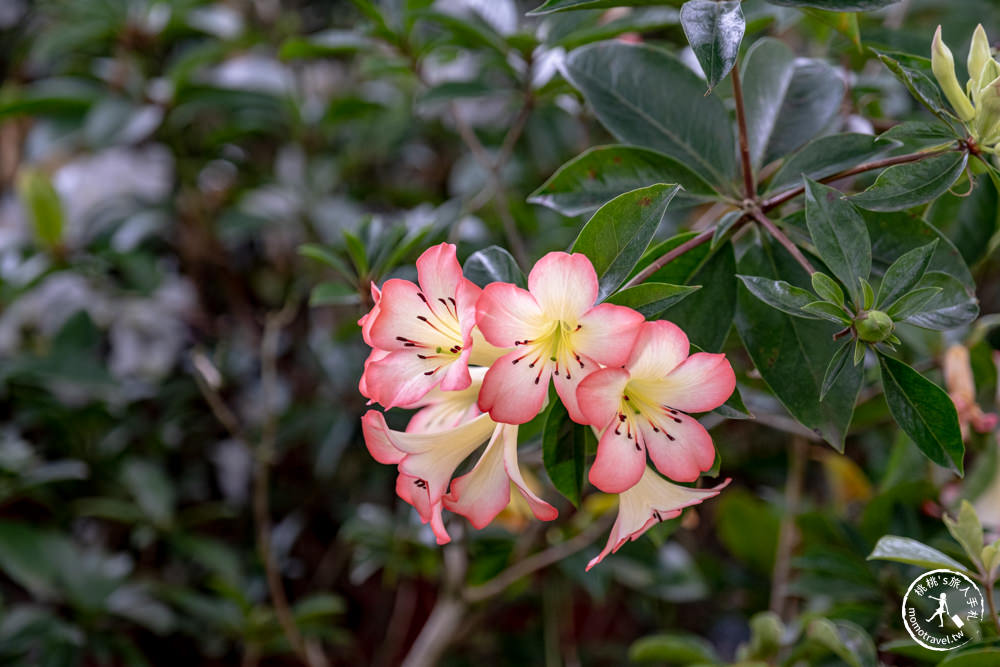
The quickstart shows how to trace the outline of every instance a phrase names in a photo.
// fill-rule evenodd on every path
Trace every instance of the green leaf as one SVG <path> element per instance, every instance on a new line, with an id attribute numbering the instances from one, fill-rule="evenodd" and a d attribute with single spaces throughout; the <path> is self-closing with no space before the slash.
<path id="1" fill-rule="evenodd" d="M 682 6 L 680 13 L 681 24 L 690 45 L 707 79 L 709 91 L 729 73 L 735 63 L 746 26 L 746 22 L 741 9 L 740 0 L 690 0 Z"/>
<path id="2" fill-rule="evenodd" d="M 890 412 L 897 423 L 931 461 L 954 471 L 960 476 L 964 475 L 963 464 L 965 449 L 962 439 L 955 407 L 949 396 L 938 386 L 904 363 L 888 356 L 879 355 L 880 368 L 884 391 Z"/>
<path id="3" fill-rule="evenodd" d="M 617 289 L 628 277 L 649 245 L 672 199 L 679 189 L 677 185 L 657 184 L 620 195 L 600 208 L 582 229 L 570 252 L 581 252 L 591 260 L 597 273 L 599 284 L 598 300 L 602 300 Z"/>
<path id="4" fill-rule="evenodd" d="M 836 189 L 805 179 L 806 220 L 810 235 L 822 260 L 847 288 L 856 304 L 861 304 L 860 279 L 867 279 L 871 271 L 872 252 L 869 236 L 862 217 L 850 202 L 845 199 Z"/>
<path id="5" fill-rule="evenodd" d="M 942 518 L 950 534 L 962 547 L 972 562 L 977 565 L 982 565 L 982 554 L 984 547 L 983 528 L 975 509 L 967 500 L 963 500 L 956 520 L 947 515 Z"/>
<path id="6" fill-rule="evenodd" d="M 750 154 L 755 167 L 787 155 L 813 138 L 830 124 L 836 115 L 845 91 L 844 81 L 831 66 L 821 61 L 808 59 L 797 59 L 789 47 L 776 39 L 764 38 L 756 42 L 747 52 L 742 73 Z"/>
<path id="7" fill-rule="evenodd" d="M 766 0 L 772 4 L 793 7 L 805 7 L 830 11 L 845 12 L 855 12 L 872 11 L 884 8 L 896 3 L 901 0 Z"/>
<path id="8" fill-rule="evenodd" d="M 719 539 L 728 551 L 739 560 L 747 564 L 756 572 L 762 574 L 772 572 L 780 528 L 780 518 L 775 508 L 755 495 L 741 488 L 734 488 L 719 497 L 716 512 L 717 531 Z M 748 539 L 748 535 L 752 535 L 755 539 Z"/>
<path id="9" fill-rule="evenodd" d="M 944 658 L 938 665 L 938 667 L 996 667 L 1000 662 L 1000 648 L 985 647 L 963 651 L 951 654 Z"/>
<path id="10" fill-rule="evenodd" d="M 279 57 L 284 60 L 312 59 L 342 55 L 347 55 L 372 48 L 376 43 L 356 30 L 346 30 L 330 29 L 304 37 L 293 37 L 284 41 L 279 50 Z"/>
<path id="11" fill-rule="evenodd" d="M 844 294 L 841 288 L 834 280 L 824 273 L 817 271 L 811 275 L 811 282 L 813 289 L 819 296 L 828 301 L 842 307 L 846 304 Z"/>
<path id="12" fill-rule="evenodd" d="M 355 276 L 348 268 L 344 261 L 327 248 L 316 244 L 304 244 L 298 248 L 299 254 L 303 256 L 325 264 L 339 273 L 346 279 L 351 279 Z"/>
<path id="13" fill-rule="evenodd" d="M 865 134 L 845 133 L 821 137 L 810 142 L 784 161 L 767 186 L 766 192 L 771 193 L 794 188 L 801 184 L 803 175 L 815 181 L 830 176 L 880 155 L 897 146 L 897 142 L 891 141 Z"/>
<path id="14" fill-rule="evenodd" d="M 844 312 L 842 308 L 826 301 L 814 301 L 807 304 L 802 307 L 803 311 L 821 317 L 821 318 L 835 323 L 850 324 L 851 320 Z"/>
<path id="15" fill-rule="evenodd" d="M 941 120 L 948 124 L 948 118 L 952 117 L 942 100 L 940 90 L 934 79 L 929 59 L 904 53 L 883 52 L 871 49 L 897 79 L 902 82 L 914 97 Z"/>
<path id="16" fill-rule="evenodd" d="M 845 369 L 820 402 L 820 395 L 827 367 L 838 346 L 831 336 L 830 324 L 791 317 L 763 304 L 746 289 L 741 287 L 738 297 L 738 308 L 735 322 L 738 333 L 757 370 L 778 399 L 795 419 L 832 445 L 837 451 L 842 451 L 845 436 L 862 382 L 862 368 L 856 367 Z M 793 259 L 780 249 L 776 251 L 765 239 L 762 245 L 750 248 L 741 259 L 738 266 L 741 273 L 786 280 L 794 286 L 809 285 L 809 278 Z"/>
<path id="17" fill-rule="evenodd" d="M 617 145 L 591 148 L 563 165 L 539 188 L 528 197 L 529 202 L 546 206 L 568 216 L 575 216 L 593 211 L 621 194 L 658 183 L 678 183 L 684 190 L 677 197 L 700 200 L 710 198 L 715 194 L 713 188 L 700 176 L 678 160 L 654 151 L 632 146 Z"/>
<path id="18" fill-rule="evenodd" d="M 314 307 L 332 305 L 344 305 L 357 304 L 361 301 L 360 296 L 355 288 L 344 283 L 336 282 L 325 282 L 317 285 L 311 291 L 310 296 L 309 305 Z"/>
<path id="19" fill-rule="evenodd" d="M 874 306 L 875 300 L 875 293 L 870 283 L 865 279 L 861 279 L 860 281 L 862 293 L 862 307 L 866 310 L 870 309 Z"/>
<path id="20" fill-rule="evenodd" d="M 127 461 L 122 468 L 122 481 L 135 499 L 137 504 L 148 519 L 158 526 L 168 526 L 173 520 L 176 499 L 173 486 L 161 467 L 147 460 L 133 458 Z"/>
<path id="21" fill-rule="evenodd" d="M 543 465 L 554 487 L 575 506 L 579 506 L 585 481 L 586 441 L 591 428 L 578 425 L 571 421 L 561 400 L 551 400 L 543 429 L 542 443 L 543 453 Z"/>
<path id="22" fill-rule="evenodd" d="M 904 320 L 925 311 L 926 306 L 932 299 L 943 291 L 940 287 L 925 287 L 916 289 L 899 298 L 894 304 L 885 311 L 890 318 L 897 321 Z"/>
<path id="23" fill-rule="evenodd" d="M 893 144 L 903 144 L 917 148 L 925 148 L 942 145 L 957 138 L 950 127 L 939 122 L 913 121 L 905 121 L 891 127 L 879 135 L 877 141 Z"/>
<path id="24" fill-rule="evenodd" d="M 592 9 L 604 9 L 623 6 L 641 6 L 656 5 L 663 6 L 663 0 L 546 0 L 543 4 L 528 13 L 529 17 L 571 10 Z"/>
<path id="25" fill-rule="evenodd" d="M 499 282 L 505 282 L 514 284 L 522 288 L 526 288 L 527 282 L 524 274 L 511 254 L 503 248 L 494 245 L 475 252 L 466 261 L 463 267 L 465 277 L 480 287 L 485 287 L 488 283 Z"/>
<path id="26" fill-rule="evenodd" d="M 643 33 L 675 28 L 679 22 L 679 12 L 672 8 L 660 6 L 638 8 L 614 17 L 604 16 L 598 11 L 580 11 L 573 14 L 551 17 L 546 21 L 541 29 L 545 45 L 551 48 L 562 47 L 568 51 L 586 44 L 614 38 L 624 33 Z"/>
<path id="27" fill-rule="evenodd" d="M 719 664 L 719 659 L 712 645 L 704 639 L 694 634 L 669 633 L 646 636 L 639 639 L 630 646 L 628 654 L 628 659 L 633 662 L 665 662 L 669 664 L 684 665 L 689 665 L 693 663 L 704 664 Z"/>
<path id="28" fill-rule="evenodd" d="M 951 275 L 943 272 L 931 271 L 926 274 L 919 284 L 918 288 L 937 288 L 939 292 L 921 305 L 920 311 L 910 315 L 906 319 L 907 323 L 920 327 L 935 330 L 949 330 L 972 322 L 979 314 L 978 302 L 974 294 Z"/>
<path id="29" fill-rule="evenodd" d="M 884 310 L 895 302 L 899 298 L 911 290 L 920 282 L 927 270 L 938 244 L 936 239 L 930 243 L 905 253 L 892 263 L 886 271 L 879 288 L 876 303 L 880 309 Z"/>
<path id="30" fill-rule="evenodd" d="M 630 45 L 619 42 L 604 42 L 583 47 L 570 53 L 563 66 L 563 72 L 568 81 L 581 92 L 604 126 L 622 141 L 662 152 L 681 161 L 716 185 L 728 187 L 735 173 L 736 152 L 730 117 L 721 100 L 715 96 L 704 96 L 704 83 L 678 59 L 663 50 L 645 45 Z"/>
<path id="31" fill-rule="evenodd" d="M 39 169 L 28 168 L 23 170 L 18 174 L 17 185 L 18 193 L 29 219 L 36 238 L 44 246 L 53 247 L 61 244 L 65 219 L 61 200 L 48 175 Z"/>
<path id="32" fill-rule="evenodd" d="M 842 620 L 833 621 L 823 618 L 817 618 L 810 623 L 807 632 L 808 637 L 822 645 L 851 667 L 877 667 L 878 661 L 876 648 L 870 636 L 860 627 L 848 621 Z"/>
<path id="33" fill-rule="evenodd" d="M 818 317 L 802 310 L 804 306 L 815 301 L 814 295 L 806 290 L 794 286 L 784 281 L 756 276 L 747 276 L 736 274 L 745 287 L 756 297 L 774 308 L 793 316 L 808 319 L 819 319 Z"/>
<path id="34" fill-rule="evenodd" d="M 887 560 L 921 567 L 928 570 L 944 568 L 951 569 L 964 573 L 969 573 L 968 568 L 944 553 L 912 538 L 890 535 L 886 535 L 879 539 L 874 549 L 866 559 L 871 560 Z"/>
<path id="35" fill-rule="evenodd" d="M 633 308 L 648 318 L 655 318 L 665 310 L 701 288 L 700 286 L 690 286 L 651 282 L 646 282 L 619 291 L 607 298 L 606 302 Z"/>
<path id="36" fill-rule="evenodd" d="M 51 555 L 54 551 L 70 548 L 69 540 L 61 535 L 40 529 L 35 526 L 7 521 L 0 521 L 0 569 L 4 574 L 38 598 L 49 599 L 57 597 L 58 581 L 59 574 L 56 570 Z"/>
<path id="37" fill-rule="evenodd" d="M 947 191 L 961 175 L 966 166 L 968 155 L 965 151 L 950 151 L 941 155 L 913 162 L 896 165 L 881 172 L 872 186 L 851 198 L 854 203 L 866 209 L 877 211 L 895 211 L 910 208 L 931 201 Z"/>
<path id="38" fill-rule="evenodd" d="M 830 361 L 825 372 L 818 400 L 823 401 L 826 395 L 832 387 L 844 369 L 848 367 L 848 361 L 851 357 L 851 353 L 854 342 L 852 339 L 847 339 L 836 351 Z"/>
<path id="39" fill-rule="evenodd" d="M 731 327 L 736 307 L 736 261 L 732 244 L 727 242 L 712 253 L 706 248 L 695 270 L 682 279 L 669 281 L 691 285 L 700 285 L 701 289 L 666 310 L 660 317 L 667 318 L 682 328 L 687 334 L 691 342 L 710 352 L 720 352 Z M 669 265 L 652 276 L 651 280 L 660 280 L 675 273 Z"/>

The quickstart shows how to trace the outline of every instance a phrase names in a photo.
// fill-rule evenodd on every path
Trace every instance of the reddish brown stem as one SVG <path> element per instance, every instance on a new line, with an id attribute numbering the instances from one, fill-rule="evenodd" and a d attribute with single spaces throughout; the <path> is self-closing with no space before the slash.
<path id="1" fill-rule="evenodd" d="M 778 241 L 807 272 L 811 275 L 817 271 L 814 268 L 797 247 L 764 213 L 757 209 L 754 209 L 750 212 L 754 219 L 764 227 L 770 235 Z"/>
<path id="2" fill-rule="evenodd" d="M 715 230 L 713 226 L 712 228 L 707 229 L 662 255 L 624 284 L 622 289 L 632 287 L 643 282 L 672 260 L 697 247 L 711 240 L 714 235 Z"/>
<path id="3" fill-rule="evenodd" d="M 756 190 L 754 182 L 754 176 L 749 151 L 748 135 L 745 116 L 744 102 L 738 66 L 734 66 L 731 72 L 732 83 L 735 102 L 739 136 L 739 144 L 742 166 L 744 186 L 744 194 L 747 199 L 754 199 L 756 195 Z"/>
<path id="4" fill-rule="evenodd" d="M 867 162 L 817 180 L 822 183 L 832 182 L 869 171 L 890 167 L 895 165 L 918 161 L 955 149 L 948 149 L 944 151 L 918 152 Z M 760 207 L 763 212 L 767 212 L 800 195 L 804 192 L 804 186 L 799 186 L 764 200 L 760 203 Z"/>

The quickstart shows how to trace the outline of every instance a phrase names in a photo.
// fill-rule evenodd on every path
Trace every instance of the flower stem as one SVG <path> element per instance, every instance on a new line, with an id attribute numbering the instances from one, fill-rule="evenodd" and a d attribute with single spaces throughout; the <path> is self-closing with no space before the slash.
<path id="1" fill-rule="evenodd" d="M 713 227 L 703 231 L 695 236 L 665 253 L 655 260 L 622 286 L 622 290 L 634 286 L 643 282 L 672 260 L 697 247 L 711 240 L 714 235 L 715 229 Z"/>
<path id="2" fill-rule="evenodd" d="M 739 138 L 739 146 L 741 158 L 744 187 L 744 194 L 747 199 L 754 199 L 756 195 L 756 190 L 754 182 L 754 177 L 749 150 L 748 135 L 745 116 L 744 101 L 738 64 L 731 69 L 732 88 L 735 101 Z"/>
<path id="3" fill-rule="evenodd" d="M 811 275 L 817 271 L 805 257 L 800 250 L 763 212 L 754 207 L 751 212 L 752 217 L 766 229 L 769 234 L 779 242 L 806 271 Z"/>
<path id="4" fill-rule="evenodd" d="M 992 620 L 997 633 L 1000 634 L 1000 617 L 998 617 L 994 593 L 995 580 L 989 577 L 985 577 L 983 582 L 986 590 L 986 595 L 987 603 Z"/>

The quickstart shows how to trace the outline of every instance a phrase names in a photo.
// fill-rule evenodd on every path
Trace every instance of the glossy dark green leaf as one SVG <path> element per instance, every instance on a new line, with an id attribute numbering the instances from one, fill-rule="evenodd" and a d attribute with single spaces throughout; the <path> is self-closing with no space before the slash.
<path id="1" fill-rule="evenodd" d="M 842 289 L 833 279 L 824 273 L 817 271 L 811 275 L 811 284 L 815 292 L 822 298 L 841 307 L 845 305 L 845 297 Z"/>
<path id="2" fill-rule="evenodd" d="M 826 395 L 832 387 L 844 369 L 847 368 L 852 357 L 852 352 L 854 348 L 854 341 L 848 337 L 840 346 L 834 354 L 830 361 L 824 374 L 819 396 L 820 402 L 824 399 Z"/>
<path id="3" fill-rule="evenodd" d="M 832 338 L 832 325 L 825 322 L 815 322 L 792 317 L 776 310 L 758 300 L 744 287 L 740 287 L 735 324 L 741 339 L 756 368 L 775 395 L 793 417 L 841 452 L 863 376 L 862 368 L 853 366 L 845 368 L 821 401 L 820 395 L 828 363 L 840 346 Z M 766 239 L 762 245 L 750 248 L 739 261 L 740 273 L 786 280 L 796 286 L 807 286 L 810 278 L 781 248 L 775 249 Z"/>
<path id="4" fill-rule="evenodd" d="M 975 293 L 949 274 L 937 271 L 929 271 L 917 286 L 921 288 L 935 288 L 941 290 L 921 306 L 920 311 L 907 317 L 906 322 L 924 328 L 935 330 L 949 330 L 972 322 L 979 315 L 979 307 Z"/>
<path id="5" fill-rule="evenodd" d="M 920 313 L 923 313 L 931 299 L 940 294 L 943 290 L 939 287 L 924 287 L 916 289 L 905 294 L 893 303 L 885 312 L 892 319 L 896 321 L 905 320 Z"/>
<path id="6" fill-rule="evenodd" d="M 570 251 L 583 253 L 591 260 L 597 273 L 599 284 L 598 300 L 602 300 L 617 289 L 628 277 L 647 248 L 662 219 L 667 207 L 679 189 L 677 185 L 657 184 L 620 195 L 600 208 L 582 229 Z"/>
<path id="7" fill-rule="evenodd" d="M 855 12 L 872 11 L 884 8 L 899 2 L 901 0 L 766 0 L 772 4 L 793 7 L 805 7 L 836 12 Z"/>
<path id="8" fill-rule="evenodd" d="M 818 316 L 802 311 L 802 307 L 815 301 L 815 295 L 806 290 L 794 286 L 784 281 L 756 276 L 748 276 L 736 274 L 744 286 L 756 297 L 774 308 L 793 316 L 808 319 L 820 319 Z"/>
<path id="9" fill-rule="evenodd" d="M 964 573 L 968 572 L 967 567 L 942 552 L 912 538 L 892 535 L 886 535 L 880 539 L 867 559 L 872 560 L 887 560 L 921 567 L 927 569 L 938 569 L 942 568 L 951 569 Z"/>
<path id="10" fill-rule="evenodd" d="M 543 464 L 553 486 L 575 506 L 579 505 L 585 481 L 586 440 L 589 427 L 582 427 L 571 420 L 561 401 L 552 399 L 545 420 L 542 439 L 543 455 Z"/>
<path id="11" fill-rule="evenodd" d="M 961 476 L 964 468 L 963 462 L 965 450 L 954 403 L 944 390 L 901 361 L 884 355 L 879 355 L 880 368 L 884 393 L 891 413 L 897 423 L 931 461 L 954 471 Z"/>
<path id="12" fill-rule="evenodd" d="M 972 265 L 984 258 L 989 251 L 991 239 L 1000 227 L 1000 197 L 996 186 L 987 174 L 981 174 L 973 177 L 971 192 L 954 194 L 950 192 L 943 194 L 931 203 L 926 213 L 926 220 L 944 233 L 956 246 L 967 264 Z"/>
<path id="13" fill-rule="evenodd" d="M 938 244 L 936 239 L 930 243 L 905 253 L 892 263 L 886 271 L 879 288 L 876 303 L 882 310 L 891 305 L 900 297 L 910 291 L 920 282 L 927 270 Z"/>
<path id="14" fill-rule="evenodd" d="M 820 180 L 883 154 L 898 145 L 898 143 L 864 134 L 846 133 L 821 137 L 810 142 L 785 160 L 772 178 L 766 189 L 768 193 L 791 189 L 801 185 L 802 177 L 806 176 L 814 180 Z"/>
<path id="15" fill-rule="evenodd" d="M 736 305 L 736 263 L 732 244 L 727 242 L 712 252 L 706 244 L 683 255 L 653 274 L 650 280 L 677 284 L 700 285 L 701 289 L 661 313 L 660 317 L 678 324 L 688 335 L 690 342 L 710 352 L 720 352 L 731 327 Z M 686 233 L 652 248 L 647 255 L 656 256 L 692 236 Z"/>
<path id="16" fill-rule="evenodd" d="M 514 284 L 525 289 L 527 282 L 524 274 L 511 254 L 503 248 L 494 245 L 475 252 L 466 261 L 463 267 L 463 271 L 466 278 L 481 287 L 493 282 L 505 282 Z"/>
<path id="17" fill-rule="evenodd" d="M 711 250 L 716 249 L 726 238 L 730 230 L 743 219 L 744 213 L 740 210 L 726 212 L 716 223 L 715 230 L 710 245 Z"/>
<path id="18" fill-rule="evenodd" d="M 905 121 L 890 128 L 878 136 L 878 141 L 890 143 L 897 142 L 916 149 L 942 145 L 956 139 L 955 134 L 951 128 L 937 121 Z"/>
<path id="19" fill-rule="evenodd" d="M 685 190 L 677 195 L 681 197 L 708 198 L 714 194 L 714 190 L 704 179 L 678 160 L 654 151 L 631 146 L 606 146 L 589 149 L 560 167 L 543 185 L 530 195 L 528 202 L 544 205 L 568 216 L 573 216 L 591 212 L 623 193 L 658 183 L 677 183 Z"/>
<path id="20" fill-rule="evenodd" d="M 820 644 L 835 655 L 849 667 L 878 667 L 877 651 L 873 641 L 865 630 L 852 622 L 840 619 L 834 620 L 823 618 L 813 619 L 809 625 L 806 634 L 811 640 Z"/>
<path id="21" fill-rule="evenodd" d="M 819 60 L 797 59 L 789 47 L 775 39 L 765 38 L 756 42 L 747 52 L 743 71 L 745 104 L 750 154 L 754 167 L 789 154 L 813 138 L 830 124 L 838 110 L 845 91 L 844 81 L 831 66 Z"/>
<path id="22" fill-rule="evenodd" d="M 571 10 L 586 9 L 604 9 L 623 6 L 635 6 L 664 5 L 663 0 L 546 0 L 543 4 L 528 13 L 528 15 L 535 16 Z"/>
<path id="23" fill-rule="evenodd" d="M 570 53 L 563 66 L 564 75 L 584 96 L 604 126 L 623 142 L 648 148 L 673 156 L 717 186 L 727 186 L 735 173 L 736 154 L 732 123 L 723 103 L 717 96 L 704 96 L 704 82 L 679 60 L 663 50 L 645 45 L 630 45 L 617 42 L 604 42 L 583 47 Z"/>
<path id="24" fill-rule="evenodd" d="M 834 323 L 843 324 L 849 324 L 851 320 L 839 306 L 826 301 L 814 301 L 801 307 L 805 312 Z"/>
<path id="25" fill-rule="evenodd" d="M 690 45 L 705 75 L 710 90 L 729 73 L 735 63 L 746 26 L 746 22 L 742 12 L 740 0 L 690 0 L 682 6 L 680 13 L 681 24 Z"/>
<path id="26" fill-rule="evenodd" d="M 905 212 L 876 212 L 860 209 L 861 214 L 868 229 L 872 244 L 873 266 L 884 271 L 904 253 L 929 243 L 937 239 L 939 243 L 932 257 L 928 270 L 948 273 L 965 286 L 971 295 L 975 292 L 975 282 L 961 255 L 952 243 L 938 230 L 912 214 Z"/>
<path id="27" fill-rule="evenodd" d="M 940 90 L 935 81 L 928 58 L 893 52 L 882 52 L 871 49 L 897 79 L 904 84 L 911 94 L 930 111 L 947 123 L 951 115 L 941 97 Z"/>
<path id="28" fill-rule="evenodd" d="M 648 318 L 654 318 L 668 308 L 698 290 L 700 286 L 677 285 L 652 282 L 645 282 L 616 292 L 607 298 L 606 302 L 633 308 Z"/>
<path id="29" fill-rule="evenodd" d="M 932 200 L 944 193 L 953 185 L 962 173 L 966 166 L 968 154 L 963 151 L 952 151 L 941 155 L 914 162 L 895 165 L 881 172 L 872 186 L 851 198 L 854 203 L 866 209 L 878 211 L 895 211 L 914 207 Z"/>
<path id="30" fill-rule="evenodd" d="M 807 228 L 821 258 L 852 296 L 856 304 L 861 302 L 860 295 L 861 279 L 867 279 L 871 271 L 872 253 L 870 241 L 863 217 L 837 190 L 806 179 L 805 206 Z"/>

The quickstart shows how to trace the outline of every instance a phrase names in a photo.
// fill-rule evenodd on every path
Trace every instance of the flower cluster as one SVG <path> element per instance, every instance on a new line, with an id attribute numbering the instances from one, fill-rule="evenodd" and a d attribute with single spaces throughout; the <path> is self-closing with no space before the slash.
<path id="1" fill-rule="evenodd" d="M 955 71 L 953 54 L 942 38 L 940 25 L 936 30 L 932 43 L 932 70 L 948 101 L 961 120 L 966 124 L 972 139 L 984 150 L 995 153 L 1000 143 L 1000 63 L 993 58 L 988 38 L 981 23 L 974 31 L 967 60 L 969 78 L 964 90 L 959 84 Z"/>
<path id="2" fill-rule="evenodd" d="M 500 281 L 481 289 L 463 276 L 454 245 L 442 244 L 426 250 L 417 261 L 418 283 L 393 278 L 371 291 L 375 305 L 359 322 L 365 342 L 372 347 L 358 388 L 366 398 L 387 408 L 417 409 L 403 432 L 389 428 L 381 411 L 369 410 L 362 419 L 365 442 L 375 460 L 398 466 L 397 493 L 430 524 L 440 545 L 450 541 L 442 516 L 444 510 L 465 516 L 478 530 L 488 524 L 510 504 L 512 485 L 539 520 L 554 520 L 558 511 L 533 491 L 520 471 L 517 454 L 518 428 L 538 415 L 548 402 L 550 380 L 571 419 L 594 428 L 599 437 L 597 455 L 588 476 L 601 491 L 620 494 L 619 514 L 606 547 L 587 569 L 630 539 L 635 539 L 657 522 L 678 516 L 683 509 L 718 494 L 726 482 L 712 489 L 695 489 L 668 482 L 658 472 L 677 482 L 693 482 L 713 465 L 715 453 L 710 434 L 689 414 L 712 410 L 727 400 L 736 385 L 733 370 L 724 355 L 699 352 L 689 356 L 689 339 L 676 325 L 664 320 L 649 322 L 633 309 L 606 303 L 596 304 L 599 280 L 591 263 L 583 254 L 550 253 L 537 262 L 528 276 L 528 290 Z M 486 443 L 470 471 L 454 479 L 455 471 Z"/>

